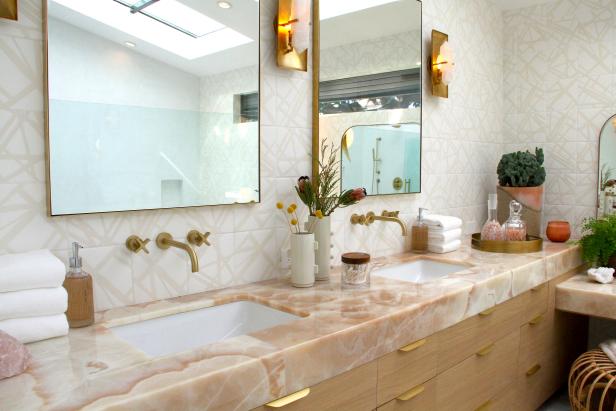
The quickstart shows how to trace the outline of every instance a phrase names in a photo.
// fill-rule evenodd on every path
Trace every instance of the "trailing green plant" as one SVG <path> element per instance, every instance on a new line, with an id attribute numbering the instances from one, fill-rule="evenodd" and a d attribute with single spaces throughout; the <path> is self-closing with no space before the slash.
<path id="1" fill-rule="evenodd" d="M 581 246 L 583 259 L 590 264 L 601 266 L 608 266 L 609 259 L 616 254 L 616 214 L 613 214 L 599 219 L 593 218 L 589 218 L 584 221 L 583 230 L 582 232 L 583 236 L 578 242 Z"/>
<path id="2" fill-rule="evenodd" d="M 530 153 L 528 150 L 524 152 L 520 151 L 503 155 L 497 167 L 497 172 L 500 186 L 523 187 L 534 187 L 542 185 L 545 181 L 546 176 L 546 172 L 543 166 L 544 160 L 543 148 L 535 148 L 535 154 Z"/>

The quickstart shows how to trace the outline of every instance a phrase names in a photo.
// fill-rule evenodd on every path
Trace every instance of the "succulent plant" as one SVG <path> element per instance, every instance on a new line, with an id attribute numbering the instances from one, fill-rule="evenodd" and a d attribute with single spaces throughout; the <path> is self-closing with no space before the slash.
<path id="1" fill-rule="evenodd" d="M 523 187 L 534 187 L 542 185 L 545 182 L 546 174 L 545 168 L 543 167 L 544 157 L 543 149 L 537 147 L 534 154 L 530 153 L 528 150 L 524 152 L 520 151 L 503 155 L 497 167 L 497 172 L 500 186 Z"/>

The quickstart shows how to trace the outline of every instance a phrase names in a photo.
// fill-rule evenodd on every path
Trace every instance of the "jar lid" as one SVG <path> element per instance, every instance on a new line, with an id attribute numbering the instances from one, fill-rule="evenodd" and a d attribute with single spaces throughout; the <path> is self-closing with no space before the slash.
<path id="1" fill-rule="evenodd" d="M 342 254 L 341 259 L 343 263 L 350 264 L 365 264 L 369 262 L 370 260 L 370 255 L 366 253 L 358 252 L 350 252 L 348 253 Z"/>

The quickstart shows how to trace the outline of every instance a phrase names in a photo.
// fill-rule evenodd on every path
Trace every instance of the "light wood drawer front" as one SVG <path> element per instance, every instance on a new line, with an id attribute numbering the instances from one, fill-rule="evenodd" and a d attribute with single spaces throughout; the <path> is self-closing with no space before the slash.
<path id="1" fill-rule="evenodd" d="M 517 355 L 519 347 L 520 335 L 519 328 L 494 343 L 487 345 L 476 353 L 459 364 L 441 374 L 436 377 L 437 385 L 437 400 L 436 409 L 457 411 L 474 410 L 493 398 L 494 396 L 508 388 L 515 387 L 514 381 L 517 368 Z"/>
<path id="2" fill-rule="evenodd" d="M 547 313 L 549 292 L 549 285 L 547 282 L 530 290 L 523 294 L 523 299 L 524 313 L 520 322 L 525 323 L 540 315 Z"/>
<path id="3" fill-rule="evenodd" d="M 526 410 L 531 411 L 538 409 L 561 385 L 563 376 L 566 371 L 562 359 L 558 352 L 554 350 L 537 359 L 531 366 L 524 366 L 520 365 L 518 372 L 517 381 L 518 403 L 516 409 L 520 411 Z"/>
<path id="4" fill-rule="evenodd" d="M 400 399 L 394 399 L 377 408 L 377 411 L 431 411 L 436 409 L 436 382 L 434 378 L 422 384 L 413 387 L 400 395 Z"/>
<path id="5" fill-rule="evenodd" d="M 447 370 L 472 355 L 485 345 L 501 338 L 515 330 L 519 329 L 519 319 L 523 309 L 523 301 L 519 296 L 483 312 L 483 314 L 477 315 L 463 321 L 436 334 L 438 345 L 437 374 Z"/>
<path id="6" fill-rule="evenodd" d="M 271 411 L 275 410 L 288 411 L 353 411 L 374 410 L 376 406 L 376 385 L 377 363 L 374 361 L 369 363 L 318 384 L 310 388 L 310 393 L 303 398 L 278 408 L 271 407 L 267 405 L 254 409 L 256 411 Z"/>
<path id="7" fill-rule="evenodd" d="M 554 324 L 554 313 L 546 313 L 536 317 L 521 327 L 520 341 L 519 364 L 520 368 L 525 370 L 533 366 L 544 357 L 552 350 L 558 351 L 558 343 L 555 339 Z"/>
<path id="8" fill-rule="evenodd" d="M 377 404 L 382 404 L 395 398 L 409 389 L 430 379 L 436 375 L 437 348 L 435 339 L 431 337 L 423 340 L 416 341 L 396 351 L 381 357 L 378 361 Z"/>

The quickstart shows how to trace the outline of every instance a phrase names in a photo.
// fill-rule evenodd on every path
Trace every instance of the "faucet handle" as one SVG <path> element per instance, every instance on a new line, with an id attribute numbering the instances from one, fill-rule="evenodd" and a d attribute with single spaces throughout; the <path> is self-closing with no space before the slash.
<path id="1" fill-rule="evenodd" d="M 210 232 L 208 232 L 202 233 L 196 230 L 192 230 L 187 234 L 187 239 L 189 243 L 199 247 L 203 245 L 204 244 L 211 247 L 211 243 L 207 240 L 210 234 Z"/>
<path id="2" fill-rule="evenodd" d="M 391 211 L 383 210 L 381 214 L 384 217 L 398 217 L 400 212 L 401 211 Z"/>
<path id="3" fill-rule="evenodd" d="M 151 240 L 147 238 L 142 240 L 139 236 L 134 235 L 130 235 L 126 240 L 125 244 L 128 249 L 134 253 L 138 253 L 143 250 L 147 254 L 149 254 L 149 250 L 147 249 L 147 245 Z"/>

